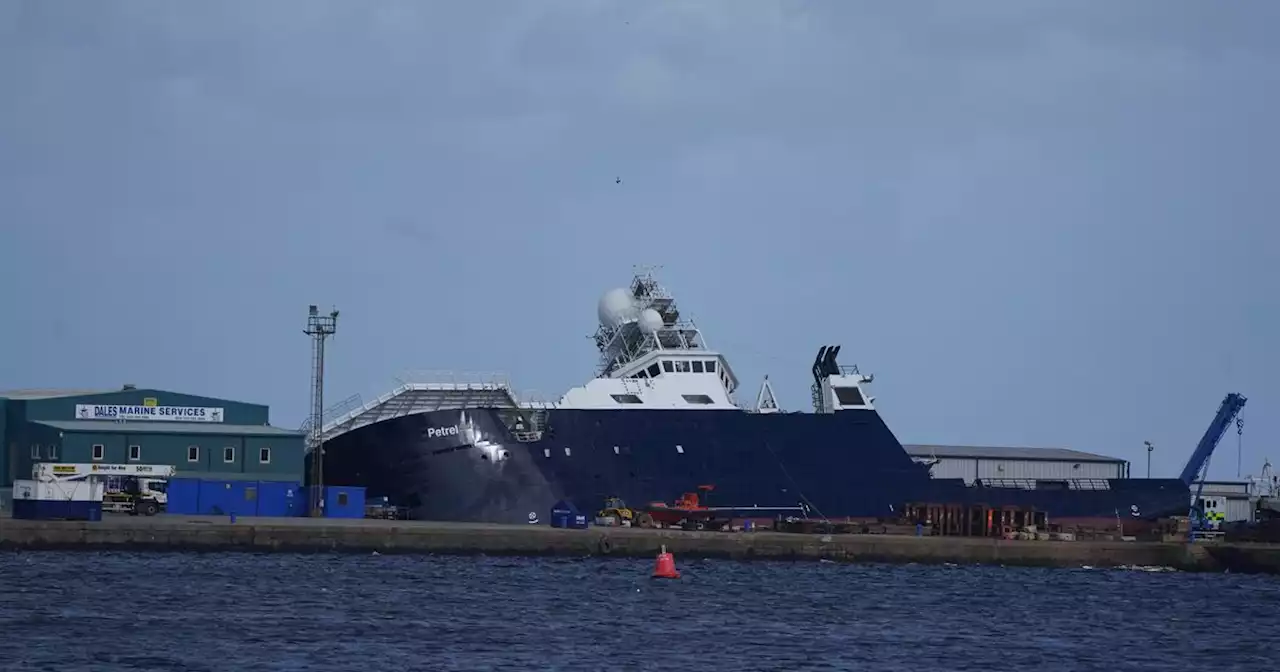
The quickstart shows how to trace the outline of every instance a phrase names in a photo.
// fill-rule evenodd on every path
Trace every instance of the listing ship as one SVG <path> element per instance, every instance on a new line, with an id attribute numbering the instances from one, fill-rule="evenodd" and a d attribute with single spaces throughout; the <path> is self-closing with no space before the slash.
<path id="1" fill-rule="evenodd" d="M 735 402 L 739 382 L 724 354 L 708 347 L 701 331 L 681 314 L 674 299 L 649 271 L 641 271 L 627 287 L 608 291 L 600 300 L 594 342 L 600 354 L 597 376 L 552 402 L 520 401 L 504 377 L 480 375 L 459 380 L 448 374 L 403 379 L 395 389 L 371 401 L 352 397 L 327 412 L 312 440 L 323 439 L 325 481 L 365 486 L 370 497 L 384 496 L 414 519 L 506 523 L 533 522 L 561 501 L 591 512 L 612 496 L 634 503 L 671 501 L 702 486 L 713 487 L 713 502 L 756 511 L 760 517 L 782 516 L 844 521 L 893 518 L 911 503 L 966 507 L 1023 507 L 1058 519 L 1141 518 L 1186 515 L 1191 497 L 1190 484 L 1243 402 L 1225 403 L 1195 454 L 1205 453 L 1189 478 L 1003 482 L 932 478 L 928 465 L 914 461 L 879 415 L 869 389 L 874 377 L 837 361 L 840 346 L 822 346 L 813 362 L 812 412 L 782 412 L 766 376 L 752 406 Z"/>

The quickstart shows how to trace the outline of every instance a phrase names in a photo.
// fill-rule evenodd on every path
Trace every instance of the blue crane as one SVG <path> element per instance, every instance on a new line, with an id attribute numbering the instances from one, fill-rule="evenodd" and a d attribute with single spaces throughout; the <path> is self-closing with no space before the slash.
<path id="1" fill-rule="evenodd" d="M 1228 393 L 1222 402 L 1214 418 L 1181 473 L 1180 480 L 1189 486 L 1197 483 L 1195 494 L 1192 500 L 1188 516 L 1191 524 L 1189 539 L 1194 539 L 1194 532 L 1201 527 L 1201 508 L 1199 504 L 1203 490 L 1204 480 L 1207 476 L 1207 467 L 1213 452 L 1248 400 L 1239 393 Z"/>

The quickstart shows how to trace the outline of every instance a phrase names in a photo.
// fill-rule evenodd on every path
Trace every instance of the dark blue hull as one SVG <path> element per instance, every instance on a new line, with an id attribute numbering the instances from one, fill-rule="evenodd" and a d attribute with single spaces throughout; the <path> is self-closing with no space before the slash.
<path id="1" fill-rule="evenodd" d="M 709 503 L 722 506 L 808 507 L 812 516 L 834 519 L 892 517 L 908 503 L 1036 507 L 1054 519 L 1113 517 L 1154 517 L 1187 513 L 1190 489 L 1178 479 L 1117 479 L 1105 490 L 1062 490 L 967 487 L 961 480 L 931 479 L 926 469 L 913 461 L 875 411 L 846 411 L 830 414 L 756 414 L 737 411 L 631 410 L 550 410 L 541 439 L 521 443 L 509 429 L 507 410 L 473 409 L 432 412 L 390 419 L 337 436 L 325 443 L 326 482 L 368 487 L 368 496 L 387 496 L 417 519 L 517 523 L 527 521 L 531 513 L 543 519 L 558 500 L 568 500 L 585 513 L 597 510 L 608 496 L 619 496 L 632 505 L 673 499 L 706 483 L 716 486 Z"/>

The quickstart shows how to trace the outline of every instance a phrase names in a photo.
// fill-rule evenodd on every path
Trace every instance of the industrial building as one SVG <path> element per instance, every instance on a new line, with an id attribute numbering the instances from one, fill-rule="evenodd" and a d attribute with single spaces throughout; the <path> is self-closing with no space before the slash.
<path id="1" fill-rule="evenodd" d="M 1223 522 L 1249 522 L 1254 520 L 1257 496 L 1248 481 L 1204 481 L 1200 494 L 1206 509 L 1223 513 Z M 1193 493 L 1200 486 L 1196 483 L 1193 487 Z"/>
<path id="2" fill-rule="evenodd" d="M 1129 474 L 1129 462 L 1116 458 L 1074 450 L 1057 448 L 996 447 L 927 445 L 907 445 L 903 447 L 914 461 L 931 465 L 931 474 L 936 478 L 960 478 L 972 485 L 976 480 L 995 481 L 1075 480 L 1128 478 Z"/>
<path id="3" fill-rule="evenodd" d="M 138 389 L 128 384 L 118 390 L 22 390 L 0 393 L 0 488 L 7 488 L 16 479 L 30 478 L 33 463 L 44 462 L 126 464 L 132 463 L 173 465 L 183 477 L 232 481 L 302 481 L 304 473 L 305 433 L 269 425 L 269 406 L 153 389 Z"/>

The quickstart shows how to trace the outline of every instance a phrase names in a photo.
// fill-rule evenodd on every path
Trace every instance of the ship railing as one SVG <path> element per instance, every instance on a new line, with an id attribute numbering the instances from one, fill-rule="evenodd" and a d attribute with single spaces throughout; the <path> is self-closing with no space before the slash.
<path id="1" fill-rule="evenodd" d="M 414 389 L 447 390 L 453 389 L 464 390 L 511 390 L 509 378 L 503 373 L 494 372 L 490 373 L 460 372 L 448 370 L 415 370 L 406 372 L 395 379 L 399 384 Z"/>
<path id="2" fill-rule="evenodd" d="M 1046 489 L 1059 490 L 1064 488 L 1070 490 L 1110 490 L 1110 482 L 1105 479 L 1044 479 L 1043 487 L 1040 479 L 1010 478 L 995 478 L 991 479 L 978 479 L 976 484 L 982 487 L 1034 490 Z"/>
<path id="3" fill-rule="evenodd" d="M 353 410 L 362 406 L 364 401 L 359 393 L 350 396 L 324 410 L 321 417 L 321 428 L 329 425 L 332 420 L 348 413 Z M 301 424 L 299 429 L 307 434 L 311 433 L 313 418 L 309 417 Z"/>
<path id="4" fill-rule="evenodd" d="M 556 403 L 546 399 L 538 391 L 531 391 L 525 393 L 518 407 L 522 415 L 528 424 L 527 430 L 512 430 L 512 435 L 518 442 L 527 443 L 540 441 L 543 436 L 549 411 L 556 407 Z"/>
<path id="5" fill-rule="evenodd" d="M 552 409 L 557 406 L 556 402 L 547 398 L 537 390 L 532 391 L 528 391 L 521 395 L 522 399 L 519 403 L 519 408 L 532 409 Z"/>
<path id="6" fill-rule="evenodd" d="M 374 399 L 354 407 L 322 423 L 319 435 L 325 440 L 350 427 L 361 417 L 388 403 L 393 399 L 411 389 L 407 384 L 401 384 L 397 388 Z M 306 441 L 307 447 L 314 447 L 316 443 L 316 432 L 309 430 Z"/>
<path id="7" fill-rule="evenodd" d="M 996 478 L 992 479 L 978 479 L 976 483 L 982 487 L 1019 489 L 1032 490 L 1036 490 L 1036 481 L 1032 479 L 1008 478 Z"/>
<path id="8" fill-rule="evenodd" d="M 1110 482 L 1106 479 L 1070 479 L 1068 482 L 1068 487 L 1073 490 L 1110 490 Z"/>

